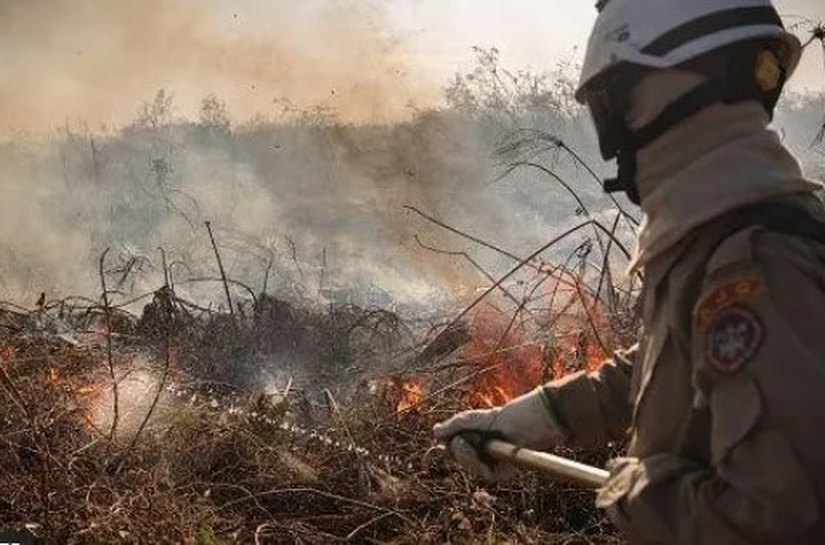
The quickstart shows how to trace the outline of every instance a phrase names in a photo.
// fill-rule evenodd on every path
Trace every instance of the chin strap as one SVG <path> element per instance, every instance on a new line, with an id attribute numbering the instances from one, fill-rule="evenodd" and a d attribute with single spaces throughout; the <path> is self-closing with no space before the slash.
<path id="1" fill-rule="evenodd" d="M 720 102 L 734 102 L 725 99 L 725 93 L 717 81 L 709 80 L 684 95 L 672 103 L 652 122 L 638 130 L 626 129 L 622 141 L 622 145 L 617 155 L 618 177 L 605 180 L 604 188 L 608 193 L 625 192 L 632 203 L 639 205 L 641 200 L 636 179 L 637 171 L 637 155 L 640 150 L 647 146 L 675 126 L 686 119 L 692 117 L 710 105 Z"/>

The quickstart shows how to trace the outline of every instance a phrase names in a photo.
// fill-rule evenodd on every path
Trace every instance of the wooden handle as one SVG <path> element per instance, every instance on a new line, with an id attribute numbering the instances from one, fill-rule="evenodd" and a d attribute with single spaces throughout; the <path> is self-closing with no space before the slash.
<path id="1" fill-rule="evenodd" d="M 601 488 L 606 482 L 610 475 L 608 471 L 548 453 L 521 448 L 509 443 L 500 440 L 490 439 L 483 444 L 487 454 L 498 461 L 506 462 L 519 467 L 538 471 L 557 479 L 588 488 L 595 489 Z"/>

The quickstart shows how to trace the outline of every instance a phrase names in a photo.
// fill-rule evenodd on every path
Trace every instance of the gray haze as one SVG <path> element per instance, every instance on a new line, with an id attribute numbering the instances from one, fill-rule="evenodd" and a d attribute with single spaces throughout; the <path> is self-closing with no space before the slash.
<path id="1" fill-rule="evenodd" d="M 212 221 L 230 276 L 260 291 L 269 261 L 274 262 L 268 289 L 286 296 L 355 296 L 368 303 L 421 302 L 436 297 L 466 296 L 488 282 L 461 257 L 438 255 L 421 248 L 416 240 L 450 251 L 468 251 L 493 273 L 502 273 L 511 262 L 440 230 L 401 208 L 408 204 L 523 256 L 577 221 L 575 202 L 553 180 L 535 170 L 523 170 L 495 183 L 505 166 L 495 152 L 502 139 L 517 128 L 539 128 L 560 137 L 603 174 L 612 169 L 598 160 L 588 118 L 569 98 L 569 73 L 521 74 L 505 85 L 495 77 L 505 73 L 490 53 L 479 53 L 480 64 L 470 78 L 460 78 L 446 92 L 447 108 L 419 112 L 411 121 L 378 125 L 353 125 L 337 122 L 333 110 L 296 108 L 282 103 L 278 119 L 233 126 L 219 99 L 207 96 L 199 119 L 184 122 L 176 112 L 174 97 L 164 93 L 148 97 L 132 124 L 103 134 L 68 125 L 47 139 L 14 139 L 0 146 L 0 219 L 2 223 L 0 277 L 4 298 L 30 306 L 42 290 L 52 298 L 75 294 L 97 297 L 97 259 L 106 247 L 112 248 L 107 263 L 109 282 L 123 292 L 123 298 L 156 289 L 163 280 L 159 248 L 164 248 L 182 293 L 219 300 L 215 283 L 185 284 L 186 279 L 218 276 L 203 222 Z M 811 176 L 822 179 L 824 159 L 815 138 L 825 110 L 823 99 L 792 97 L 783 102 L 775 124 Z M 550 152 L 536 158 L 574 186 L 591 212 L 609 222 L 612 216 L 596 182 L 562 152 Z"/>

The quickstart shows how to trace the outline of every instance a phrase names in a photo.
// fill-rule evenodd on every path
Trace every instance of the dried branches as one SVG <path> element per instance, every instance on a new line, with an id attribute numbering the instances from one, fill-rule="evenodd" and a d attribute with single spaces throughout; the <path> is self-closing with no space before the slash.
<path id="1" fill-rule="evenodd" d="M 432 456 L 429 429 L 442 410 L 457 408 L 458 398 L 432 392 L 433 410 L 419 408 L 398 414 L 381 391 L 358 387 L 355 399 L 341 388 L 348 381 L 357 384 L 384 378 L 381 365 L 421 338 L 411 324 L 390 311 L 349 306 L 316 310 L 259 295 L 251 307 L 238 300 L 234 327 L 227 312 L 200 310 L 171 291 L 167 275 L 139 320 L 129 328 L 134 334 L 119 334 L 122 303 L 113 303 L 105 272 L 105 252 L 99 262 L 103 303 L 77 298 L 43 304 L 44 322 L 54 311 L 69 316 L 76 307 L 105 320 L 106 328 L 89 328 L 107 343 L 64 342 L 45 329 L 36 342 L 59 344 L 47 351 L 60 363 L 54 372 L 44 360 L 27 355 L 26 313 L 21 309 L 17 333 L 0 334 L 0 354 L 9 346 L 21 346 L 13 361 L 31 361 L 26 365 L 8 365 L 11 374 L 0 376 L 3 386 L 12 381 L 22 397 L 33 399 L 31 419 L 44 424 L 36 432 L 20 410 L 0 421 L 0 451 L 10 486 L 19 491 L 14 498 L 14 511 L 0 510 L 0 525 L 15 527 L 23 520 L 40 522 L 36 530 L 44 543 L 78 539 L 106 542 L 128 539 L 144 542 L 200 536 L 203 540 L 278 543 L 285 539 L 310 543 L 387 541 L 419 544 L 518 538 L 527 543 L 547 542 L 568 531 L 564 514 L 576 509 L 585 530 L 581 543 L 617 544 L 585 498 L 529 476 L 520 487 L 489 487 L 480 493 L 460 475 L 449 480 L 444 458 Z M 328 386 L 315 381 L 315 391 L 330 391 L 324 409 L 310 403 L 313 390 L 301 375 L 272 397 L 256 394 L 253 402 L 231 376 L 212 375 L 212 382 L 205 380 L 210 357 L 224 356 L 235 370 L 244 359 L 255 360 L 254 353 L 284 354 L 288 347 L 303 358 L 303 365 L 313 380 L 330 373 Z M 540 282 L 560 275 L 560 271 L 532 259 L 537 275 L 524 292 L 496 290 L 517 307 L 492 352 L 480 355 L 478 372 L 499 364 L 489 359 L 519 352 L 506 336 L 524 326 L 518 320 L 540 289 Z M 115 380 L 137 354 L 151 354 L 149 397 L 133 427 L 122 404 L 131 403 L 130 382 Z M 101 438 L 92 423 L 94 408 L 108 403 L 109 382 L 120 388 L 118 439 L 130 429 L 130 439 L 125 448 Z M 458 348 L 474 333 L 469 328 L 453 328 Z M 290 422 L 304 418 L 311 431 L 298 435 Z M 535 511 L 534 529 L 526 531 L 523 512 Z M 308 348 L 318 349 L 320 368 L 313 369 Z M 368 373 L 357 375 L 355 367 L 370 368 Z M 339 362 L 340 375 L 331 365 Z"/>
<path id="2" fill-rule="evenodd" d="M 111 441 L 115 441 L 117 427 L 119 419 L 119 391 L 113 357 L 112 340 L 112 314 L 109 302 L 109 291 L 106 284 L 105 272 L 104 267 L 109 248 L 107 248 L 102 254 L 99 260 L 99 275 L 101 287 L 103 307 L 105 315 L 106 337 L 106 347 L 107 361 L 112 394 L 112 420 L 108 436 Z"/>
<path id="3" fill-rule="evenodd" d="M 41 304 L 38 342 L 55 342 L 57 325 L 73 324 L 84 331 L 55 351 L 59 372 L 39 360 L 0 376 L 2 385 L 13 384 L 25 399 L 35 399 L 31 392 L 47 392 L 30 410 L 43 431 L 35 434 L 22 413 L 0 421 L 0 458 L 10 460 L 9 481 L 20 490 L 12 515 L 0 508 L 0 525 L 18 525 L 25 517 L 41 522 L 44 541 L 178 541 L 280 543 L 387 542 L 416 544 L 489 541 L 552 542 L 574 535 L 578 543 L 618 544 L 590 498 L 529 475 L 517 486 L 479 488 L 432 450 L 430 426 L 446 414 L 477 401 L 499 401 L 528 383 L 496 384 L 521 367 L 530 367 L 532 384 L 571 369 L 586 369 L 621 340 L 620 318 L 632 302 L 633 281 L 611 271 L 629 258 L 621 229 L 634 223 L 627 213 L 606 214 L 560 172 L 533 158 L 510 165 L 554 180 L 570 195 L 573 225 L 564 224 L 550 240 L 524 256 L 409 206 L 405 208 L 463 242 L 495 252 L 496 262 L 487 264 L 466 248 L 446 249 L 414 238 L 431 259 L 460 258 L 486 283 L 461 312 L 405 316 L 393 310 L 297 298 L 287 301 L 266 293 L 270 274 L 280 274 L 272 251 L 229 233 L 239 247 L 250 248 L 265 269 L 262 294 L 229 276 L 210 225 L 206 224 L 220 276 L 205 278 L 162 252 L 163 284 L 155 292 L 129 298 L 110 289 L 116 278 L 130 278 L 145 259 L 125 260 L 119 274 L 105 268 L 108 251 L 99 260 L 102 301 L 73 298 Z M 192 284 L 215 282 L 222 286 L 226 305 L 184 298 Z M 12 319 L 1 341 L 26 345 L 26 309 L 19 309 L 21 322 Z M 394 372 L 414 373 L 420 399 L 399 409 L 398 396 L 407 377 Z M 97 430 L 101 412 L 110 415 L 109 398 L 115 396 L 113 421 L 108 441 Z M 141 373 L 149 377 L 139 386 L 146 398 L 133 411 L 134 384 L 121 377 Z M 296 245 L 289 241 L 285 256 L 302 273 Z M 145 306 L 139 318 L 126 312 L 138 304 Z M 576 453 L 597 462 L 602 453 Z M 479 385 L 499 388 L 488 397 Z"/>
<path id="4" fill-rule="evenodd" d="M 228 283 L 227 277 L 215 239 L 212 231 L 211 222 L 206 221 L 205 224 L 218 266 L 225 293 L 228 310 L 230 315 L 234 317 L 234 309 Z"/>
<path id="5" fill-rule="evenodd" d="M 412 206 L 403 207 L 448 233 L 514 261 L 513 267 L 496 277 L 466 251 L 448 251 L 425 244 L 416 236 L 419 246 L 436 254 L 463 258 L 491 283 L 459 311 L 424 348 L 414 362 L 421 363 L 421 354 L 431 353 L 445 334 L 466 323 L 470 324 L 470 349 L 462 350 L 463 357 L 482 347 L 483 356 L 459 359 L 442 365 L 441 360 L 427 360 L 433 373 L 451 371 L 415 403 L 405 402 L 403 412 L 417 411 L 456 396 L 455 392 L 474 392 L 470 399 L 486 403 L 506 401 L 499 381 L 508 381 L 507 374 L 531 373 L 533 384 L 537 373 L 557 377 L 573 369 L 594 369 L 616 348 L 636 335 L 638 315 L 634 310 L 634 293 L 637 288 L 637 274 L 614 274 L 613 268 L 630 260 L 631 256 L 619 232 L 620 223 L 624 222 L 634 236 L 638 221 L 610 197 L 616 213 L 608 228 L 593 214 L 597 209 L 603 216 L 604 203 L 588 204 L 584 193 L 554 169 L 539 162 L 544 153 L 552 153 L 555 164 L 559 153 L 566 153 L 597 182 L 598 177 L 575 152 L 559 139 L 543 131 L 515 131 L 498 152 L 506 161 L 503 173 L 495 181 L 502 181 L 520 169 L 532 171 L 560 186 L 573 201 L 570 218 L 584 218 L 525 257 L 436 218 Z M 472 331 L 485 314 L 492 314 L 499 327 L 493 346 L 480 340 L 491 331 Z M 513 304 L 511 309 L 499 308 L 493 297 L 496 292 L 503 294 L 504 301 Z M 507 386 L 507 396 L 520 393 L 515 383 Z M 522 315 L 529 315 L 533 326 L 526 324 Z M 626 276 L 623 288 L 616 280 Z"/>
<path id="6" fill-rule="evenodd" d="M 577 152 L 561 139 L 546 131 L 537 129 L 518 129 L 510 133 L 497 150 L 497 154 L 507 167 L 503 173 L 492 182 L 495 183 L 507 177 L 520 166 L 535 164 L 534 160 L 548 153 L 552 153 L 552 164 L 556 163 L 558 159 L 558 152 L 563 152 L 570 156 L 578 167 L 583 168 L 591 180 L 595 182 L 601 190 L 602 179 Z M 639 226 L 639 221 L 623 207 L 613 195 L 608 193 L 607 197 L 633 230 Z M 547 167 L 541 167 L 548 174 L 557 181 L 563 184 L 569 192 L 573 194 L 580 203 L 578 192 L 571 189 L 569 185 Z"/>

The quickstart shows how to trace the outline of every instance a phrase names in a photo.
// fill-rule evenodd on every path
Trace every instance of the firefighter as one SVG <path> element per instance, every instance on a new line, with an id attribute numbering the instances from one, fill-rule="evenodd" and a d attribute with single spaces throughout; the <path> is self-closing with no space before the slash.
<path id="1" fill-rule="evenodd" d="M 506 476 L 510 469 L 492 461 L 461 435 L 468 431 L 497 436 L 526 447 L 548 449 L 556 445 L 597 446 L 613 440 L 628 440 L 627 457 L 610 462 L 611 476 L 595 500 L 634 544 L 825 544 L 825 402 L 825 212 L 816 194 L 820 186 L 803 178 L 799 164 L 768 126 L 781 91 L 799 61 L 801 42 L 787 31 L 769 0 L 603 0 L 589 44 L 577 97 L 592 113 L 604 159 L 618 159 L 618 177 L 606 183 L 607 191 L 622 191 L 645 212 L 632 267 L 643 271 L 642 330 L 639 344 L 618 354 L 597 372 L 576 374 L 543 386 L 496 409 L 464 412 L 434 427 L 435 438 L 447 444 L 458 462 L 486 479 Z"/>

